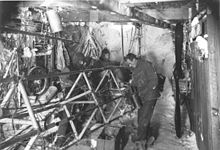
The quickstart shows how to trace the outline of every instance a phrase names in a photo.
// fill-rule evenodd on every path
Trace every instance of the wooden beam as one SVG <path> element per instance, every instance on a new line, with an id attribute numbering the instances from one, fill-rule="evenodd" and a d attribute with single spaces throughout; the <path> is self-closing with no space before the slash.
<path id="1" fill-rule="evenodd" d="M 92 9 L 98 9 L 102 11 L 108 11 L 112 13 L 112 14 L 115 13 L 118 15 L 112 15 L 112 17 L 105 17 L 108 15 L 105 15 L 99 14 L 100 21 L 110 21 L 117 21 L 118 19 L 121 21 L 139 22 L 141 23 L 150 25 L 162 28 L 172 28 L 172 26 L 168 23 L 161 20 L 156 19 L 136 9 L 132 9 L 123 4 L 119 3 L 119 1 L 117 0 L 59 0 L 55 2 L 50 4 L 48 2 L 48 7 L 53 6 L 51 7 L 55 7 L 58 4 L 62 3 L 64 7 L 64 5 L 71 4 L 68 6 L 73 7 L 74 5 L 74 8 L 81 7 L 82 9 L 85 5 L 86 8 L 88 8 L 83 10 L 89 11 Z M 89 13 L 86 13 L 81 15 L 88 16 L 84 18 L 88 18 Z M 77 22 L 80 19 L 76 18 L 75 18 Z M 91 21 L 93 20 L 86 19 L 85 20 Z"/>
<path id="2" fill-rule="evenodd" d="M 211 115 L 210 113 L 211 123 L 211 129 L 208 130 L 211 132 L 211 137 L 209 143 L 213 146 L 213 150 L 218 149 L 219 149 L 220 145 L 220 129 L 219 131 L 220 125 L 219 119 L 220 109 L 220 87 L 219 89 L 220 81 L 220 58 L 219 60 L 220 54 L 220 16 L 219 12 L 220 6 L 220 2 L 216 0 L 212 0 L 214 1 L 210 1 L 211 6 L 211 10 L 208 11 L 207 20 L 207 25 L 208 41 L 209 59 L 208 59 L 210 67 L 210 71 L 209 69 L 210 75 L 209 94 L 210 100 L 210 109 Z"/>
<path id="3" fill-rule="evenodd" d="M 108 11 L 112 13 L 116 13 L 118 18 L 120 18 L 121 21 L 136 22 L 137 22 L 154 26 L 162 28 L 168 28 L 173 29 L 172 25 L 168 23 L 161 20 L 159 20 L 146 14 L 143 12 L 139 11 L 139 10 L 127 7 L 126 5 L 120 4 L 118 0 L 89 0 L 87 1 L 79 1 L 81 2 L 87 4 L 85 5 L 89 4 L 92 7 L 98 9 L 102 11 Z M 110 17 L 106 18 L 108 19 L 112 18 Z M 80 0 L 76 0 L 77 2 Z M 103 21 L 105 20 L 101 20 L 99 21 Z M 103 16 L 102 16 L 103 18 L 105 17 Z M 106 21 L 108 21 L 107 19 Z M 109 21 L 111 21 L 110 19 Z M 101 17 L 101 14 L 100 15 Z M 123 18 L 125 19 L 122 19 Z"/>
<path id="4" fill-rule="evenodd" d="M 159 2 L 168 2 L 181 1 L 186 1 L 184 0 L 120 0 L 121 3 L 147 3 L 152 2 L 156 3 Z"/>
<path id="5" fill-rule="evenodd" d="M 43 37 L 51 39 L 59 40 L 72 43 L 78 43 L 71 40 L 60 38 L 51 36 L 38 33 L 33 32 L 29 32 L 15 29 L 13 29 L 5 27 L 0 27 L 1 32 L 2 31 L 14 33 L 18 33 L 23 34 L 35 36 Z"/>
<path id="6" fill-rule="evenodd" d="M 72 11 L 67 13 L 65 12 L 60 12 L 59 15 L 61 16 L 62 20 L 62 22 L 131 22 L 129 17 L 125 16 L 122 16 L 116 13 L 113 13 L 108 11 L 102 10 L 103 11 L 98 10 L 80 11 L 72 10 Z"/>
<path id="7" fill-rule="evenodd" d="M 194 5 L 194 1 L 188 0 L 184 1 L 180 1 L 172 2 L 166 2 L 152 3 L 154 2 L 146 3 L 142 3 L 126 4 L 129 6 L 134 6 L 138 7 L 142 9 L 160 9 L 175 8 L 179 8 L 186 7 L 184 8 L 194 7 L 195 3 Z"/>
<path id="8" fill-rule="evenodd" d="M 143 10 L 145 13 L 155 18 L 165 20 L 187 20 L 188 18 L 188 9 L 186 8 L 172 8 L 168 9 L 159 10 L 155 9 L 147 9 Z"/>
<path id="9" fill-rule="evenodd" d="M 141 11 L 137 10 L 135 8 L 131 10 L 132 14 L 132 17 L 137 19 L 141 21 L 146 24 L 162 28 L 167 28 L 174 29 L 174 27 L 170 24 L 169 23 L 155 18 Z"/>
<path id="10" fill-rule="evenodd" d="M 141 22 L 141 23 L 150 25 L 162 28 L 168 28 L 173 29 L 172 25 L 168 23 L 150 16 L 139 10 L 135 8 L 130 8 L 125 5 L 120 5 L 118 1 L 119 0 L 100 0 L 100 3 L 96 4 L 97 3 L 93 3 L 93 5 L 96 5 L 98 9 L 103 10 L 103 9 L 106 10 L 117 13 L 118 14 L 127 17 L 129 17 L 131 21 L 137 22 Z"/>

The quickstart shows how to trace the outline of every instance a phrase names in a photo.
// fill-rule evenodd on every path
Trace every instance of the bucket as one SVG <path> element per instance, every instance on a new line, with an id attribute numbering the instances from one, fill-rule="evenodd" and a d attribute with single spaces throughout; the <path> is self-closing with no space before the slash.
<path id="1" fill-rule="evenodd" d="M 62 31 L 63 30 L 62 27 L 61 21 L 59 16 L 56 11 L 52 10 L 49 10 L 46 12 L 47 16 L 51 29 L 53 33 Z"/>

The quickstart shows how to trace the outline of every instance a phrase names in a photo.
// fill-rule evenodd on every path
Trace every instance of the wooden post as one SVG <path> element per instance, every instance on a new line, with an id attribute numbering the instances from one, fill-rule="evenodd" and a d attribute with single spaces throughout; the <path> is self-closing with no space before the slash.
<path id="1" fill-rule="evenodd" d="M 212 0 L 209 5 L 210 10 L 208 10 L 207 23 L 208 40 L 209 58 L 209 72 L 210 82 L 209 87 L 210 107 L 210 112 L 211 130 L 210 128 L 211 139 L 210 143 L 212 147 L 210 148 L 213 148 L 209 150 L 215 150 L 219 149 L 220 145 L 220 116 L 220 87 L 220 36 L 220 24 L 219 5 L 219 1 L 213 0 Z"/>

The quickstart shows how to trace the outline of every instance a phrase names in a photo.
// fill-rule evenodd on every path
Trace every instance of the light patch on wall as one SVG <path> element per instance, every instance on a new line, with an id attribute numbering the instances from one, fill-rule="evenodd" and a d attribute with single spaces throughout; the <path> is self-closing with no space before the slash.
<path id="1" fill-rule="evenodd" d="M 155 64 L 157 71 L 166 75 L 169 77 L 172 76 L 173 66 L 175 61 L 174 46 L 172 37 L 172 33 L 168 30 L 150 26 L 146 25 L 143 25 L 143 31 L 141 43 L 143 44 L 141 46 L 142 50 L 142 54 L 146 59 L 150 60 L 154 64 Z M 93 31 L 101 45 L 110 49 L 111 53 L 111 60 L 117 61 L 121 61 L 122 60 L 122 56 L 121 31 L 121 25 L 112 23 L 101 23 L 99 24 L 94 24 L 93 27 Z M 131 42 L 134 42 L 132 48 L 131 47 L 131 52 L 135 54 L 138 54 L 138 49 L 139 47 L 137 39 L 137 34 L 135 37 L 134 32 L 134 26 L 130 23 L 131 24 L 123 25 L 124 40 L 124 54 L 126 55 L 128 52 Z M 133 34 L 130 33 L 133 32 Z"/>

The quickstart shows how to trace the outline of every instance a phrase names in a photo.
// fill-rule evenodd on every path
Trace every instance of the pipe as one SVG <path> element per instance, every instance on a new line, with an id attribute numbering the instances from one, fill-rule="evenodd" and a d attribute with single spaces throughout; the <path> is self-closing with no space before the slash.
<path id="1" fill-rule="evenodd" d="M 86 123 L 85 127 L 83 128 L 79 136 L 79 140 L 80 139 L 84 136 L 83 135 L 88 127 L 93 118 L 96 113 L 98 109 L 95 109 L 89 119 Z"/>
<path id="2" fill-rule="evenodd" d="M 7 102 L 9 101 L 15 90 L 15 86 L 16 87 L 14 82 L 12 82 L 12 84 L 9 90 L 5 96 L 1 104 L 1 108 L 4 108 L 5 107 Z"/>
<path id="3" fill-rule="evenodd" d="M 142 29 L 142 25 L 138 27 L 138 43 L 139 49 L 138 56 L 141 56 L 141 47 L 142 49 L 141 43 Z"/>
<path id="4" fill-rule="evenodd" d="M 29 120 L 16 119 L 8 118 L 2 118 L 4 119 L 0 119 L 0 123 L 6 123 L 4 124 L 9 123 L 11 123 L 25 125 L 32 125 L 33 123 Z"/>
<path id="5" fill-rule="evenodd" d="M 70 90 L 67 95 L 65 99 L 68 99 L 70 96 L 72 92 L 76 86 L 82 75 L 82 73 L 80 73 L 77 78 Z"/>
<path id="6" fill-rule="evenodd" d="M 104 121 L 105 123 L 106 121 L 106 119 L 103 112 L 101 107 L 100 107 L 95 95 L 93 92 L 91 92 L 92 98 L 93 98 L 95 102 L 97 107 L 98 107 Z M 88 86 L 89 90 L 93 91 L 92 90 L 92 88 L 88 80 L 88 78 L 87 78 L 85 73 L 83 73 L 84 78 Z M 105 76 L 108 72 L 108 70 L 106 70 L 105 74 L 100 82 L 95 91 L 95 93 L 97 89 L 98 90 L 99 87 L 104 79 Z"/>
<path id="7" fill-rule="evenodd" d="M 26 146 L 24 150 L 30 150 L 38 136 L 39 135 L 36 135 L 32 137 L 31 138 Z"/>
<path id="8" fill-rule="evenodd" d="M 121 25 L 121 35 L 122 49 L 122 58 L 124 61 L 124 38 L 123 29 L 123 25 Z"/>
<path id="9" fill-rule="evenodd" d="M 111 119 L 115 112 L 122 100 L 123 99 L 119 99 L 119 100 L 116 105 L 115 105 L 113 110 L 108 119 L 105 121 L 108 121 L 104 123 L 108 123 Z"/>
<path id="10" fill-rule="evenodd" d="M 39 126 L 34 115 L 33 111 L 31 107 L 31 105 L 28 98 L 27 94 L 23 85 L 23 82 L 20 80 L 18 84 L 18 87 L 22 95 L 23 99 L 28 111 L 30 117 L 33 123 L 33 127 L 38 130 L 40 130 Z"/>
<path id="11" fill-rule="evenodd" d="M 108 70 L 106 70 L 101 80 L 95 90 L 96 93 L 99 89 L 103 81 L 107 75 L 108 74 Z"/>
<path id="12" fill-rule="evenodd" d="M 66 75 L 74 74 L 78 74 L 84 72 L 96 71 L 101 70 L 113 69 L 116 68 L 114 69 L 119 68 L 127 68 L 129 67 L 121 66 L 108 66 L 104 67 L 96 68 L 88 69 L 84 69 L 77 71 L 64 72 L 58 73 L 50 73 L 43 75 L 38 75 L 24 76 L 24 79 L 31 80 L 41 79 L 50 78 Z M 10 77 L 3 79 L 4 78 L 0 78 L 0 83 L 6 83 L 11 82 L 15 80 L 16 81 L 18 80 L 18 76 L 14 76 L 16 77 Z"/>
<path id="13" fill-rule="evenodd" d="M 64 101 L 59 104 L 64 105 L 71 102 L 72 101 L 73 101 L 83 96 L 87 95 L 91 93 L 90 89 L 89 91 L 87 91 L 78 95 L 75 96 Z"/>
<path id="14" fill-rule="evenodd" d="M 15 55 L 15 53 L 16 49 L 15 48 L 12 52 L 12 56 L 11 56 L 9 64 L 6 69 L 6 73 L 4 74 L 3 78 L 6 78 L 8 76 L 9 72 L 10 69 L 14 59 Z"/>
<path id="15" fill-rule="evenodd" d="M 1 30 L 4 31 L 8 32 L 17 33 L 28 35 L 36 36 L 45 38 L 59 40 L 72 43 L 77 43 L 79 42 L 75 42 L 71 40 L 60 38 L 47 35 L 43 34 L 36 33 L 32 32 L 23 31 L 21 30 L 13 29 L 5 27 L 0 27 Z"/>
<path id="16" fill-rule="evenodd" d="M 75 138 L 78 139 L 79 138 L 78 135 L 76 128 L 72 120 L 69 120 L 69 122 L 73 131 Z M 68 118 L 72 116 L 71 115 L 69 111 L 68 110 L 66 105 L 63 106 L 63 107 Z"/>

